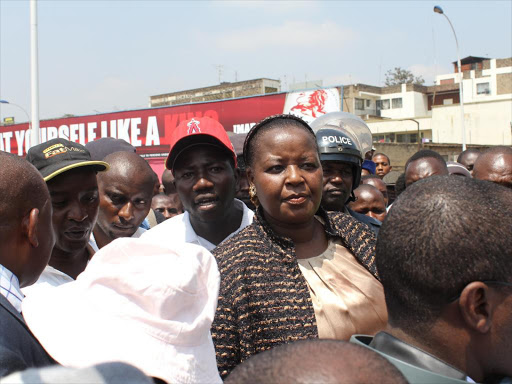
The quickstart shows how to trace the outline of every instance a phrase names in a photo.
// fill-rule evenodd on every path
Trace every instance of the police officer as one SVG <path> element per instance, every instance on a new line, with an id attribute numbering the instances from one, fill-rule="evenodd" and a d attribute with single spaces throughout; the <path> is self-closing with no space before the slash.
<path id="1" fill-rule="evenodd" d="M 361 178 L 361 171 L 363 159 L 362 152 L 364 146 L 371 146 L 371 132 L 364 122 L 356 116 L 343 112 L 334 112 L 322 116 L 313 121 L 311 125 L 316 134 L 323 171 L 323 188 L 322 207 L 328 211 L 340 211 L 348 213 L 358 220 L 366 224 L 377 234 L 382 222 L 367 216 L 353 211 L 346 206 L 351 201 L 355 201 L 354 189 L 358 188 Z"/>

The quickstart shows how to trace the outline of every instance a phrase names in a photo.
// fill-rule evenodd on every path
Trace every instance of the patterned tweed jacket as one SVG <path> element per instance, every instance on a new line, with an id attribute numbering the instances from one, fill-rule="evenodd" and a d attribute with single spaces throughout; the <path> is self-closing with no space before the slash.
<path id="1" fill-rule="evenodd" d="M 253 223 L 233 237 L 215 248 L 213 253 L 217 260 L 221 278 L 218 306 L 212 328 L 212 336 L 215 344 L 218 366 L 221 377 L 225 377 L 236 366 L 252 355 L 284 343 L 292 342 L 296 340 L 319 337 L 312 301 L 306 282 L 297 263 L 293 242 L 289 239 L 280 237 L 268 226 L 259 209 Z M 325 222 L 326 235 L 330 238 L 341 238 L 342 242 L 373 275 L 378 278 L 375 262 L 375 235 L 367 226 L 345 213 L 319 210 L 318 214 Z"/>

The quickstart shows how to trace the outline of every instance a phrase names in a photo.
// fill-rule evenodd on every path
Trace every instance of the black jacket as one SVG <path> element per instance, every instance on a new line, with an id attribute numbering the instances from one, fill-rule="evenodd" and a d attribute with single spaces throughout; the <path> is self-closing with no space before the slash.
<path id="1" fill-rule="evenodd" d="M 0 377 L 3 377 L 11 373 L 33 367 L 41 367 L 56 364 L 56 362 L 49 356 L 30 331 L 21 315 L 7 300 L 4 296 L 0 294 Z"/>

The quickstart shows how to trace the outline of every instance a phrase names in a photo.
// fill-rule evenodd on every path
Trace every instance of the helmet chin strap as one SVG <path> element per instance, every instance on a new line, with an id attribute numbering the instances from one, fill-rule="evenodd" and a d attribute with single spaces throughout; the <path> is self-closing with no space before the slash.
<path id="1" fill-rule="evenodd" d="M 347 204 L 354 201 L 354 203 L 357 199 L 357 197 L 355 195 L 353 190 L 352 189 L 351 194 L 349 198 L 346 203 Z"/>

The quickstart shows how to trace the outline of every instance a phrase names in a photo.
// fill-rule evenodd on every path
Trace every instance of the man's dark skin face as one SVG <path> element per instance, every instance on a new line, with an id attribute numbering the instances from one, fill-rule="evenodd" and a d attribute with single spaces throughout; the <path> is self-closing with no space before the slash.
<path id="1" fill-rule="evenodd" d="M 97 224 L 94 230 L 95 239 L 100 248 L 117 238 L 124 237 L 131 237 L 137 230 L 142 222 L 149 212 L 153 194 L 154 182 L 151 175 L 138 172 L 118 172 L 116 169 L 112 168 L 99 178 L 100 206 Z"/>
<path id="2" fill-rule="evenodd" d="M 350 208 L 356 212 L 360 213 L 378 220 L 382 222 L 386 216 L 386 207 L 384 198 L 380 192 L 374 187 L 370 185 L 365 185 L 363 184 L 357 188 L 354 192 L 356 197 L 356 201 L 349 204 Z"/>
<path id="3" fill-rule="evenodd" d="M 352 190 L 353 180 L 353 169 L 350 163 L 335 161 L 322 161 L 323 177 L 323 184 L 322 207 L 329 211 L 344 211 L 345 207 L 345 204 L 349 198 Z"/>
<path id="4" fill-rule="evenodd" d="M 447 175 L 449 174 L 446 166 L 439 161 L 439 160 L 435 158 L 428 157 L 426 158 L 421 158 L 410 163 L 407 168 L 405 172 L 405 183 L 407 187 L 419 180 L 427 178 L 433 176 Z"/>
<path id="5" fill-rule="evenodd" d="M 85 269 L 89 256 L 86 248 L 98 214 L 99 199 L 96 173 L 90 167 L 80 167 L 60 174 L 47 182 L 52 202 L 53 212 L 52 220 L 56 241 L 49 264 L 74 278 Z"/>
<path id="6" fill-rule="evenodd" d="M 153 197 L 151 208 L 155 211 L 160 212 L 167 219 L 171 218 L 184 212 L 182 203 L 177 193 L 170 195 L 160 194 Z"/>
<path id="7" fill-rule="evenodd" d="M 246 171 L 244 170 L 240 170 L 240 176 L 238 184 L 237 192 L 236 197 L 240 200 L 245 203 L 248 208 L 254 211 L 256 208 L 250 199 L 249 190 L 250 187 L 249 182 Z"/>
<path id="8" fill-rule="evenodd" d="M 167 169 L 163 171 L 162 178 L 162 183 L 164 191 L 163 192 L 168 195 L 175 194 L 176 192 L 176 188 L 174 182 L 174 177 L 171 171 Z"/>
<path id="9" fill-rule="evenodd" d="M 381 179 L 387 174 L 391 171 L 392 167 L 389 160 L 387 156 L 381 155 L 377 155 L 372 158 L 376 165 L 376 175 L 378 175 Z"/>
<path id="10" fill-rule="evenodd" d="M 234 206 L 234 200 L 240 171 L 233 169 L 229 156 L 225 151 L 217 147 L 209 145 L 197 145 L 185 150 L 179 155 L 175 162 L 173 171 L 175 178 L 175 186 L 185 210 L 189 213 L 192 226 L 197 234 L 214 244 L 218 244 L 239 227 L 242 219 L 243 212 Z"/>

